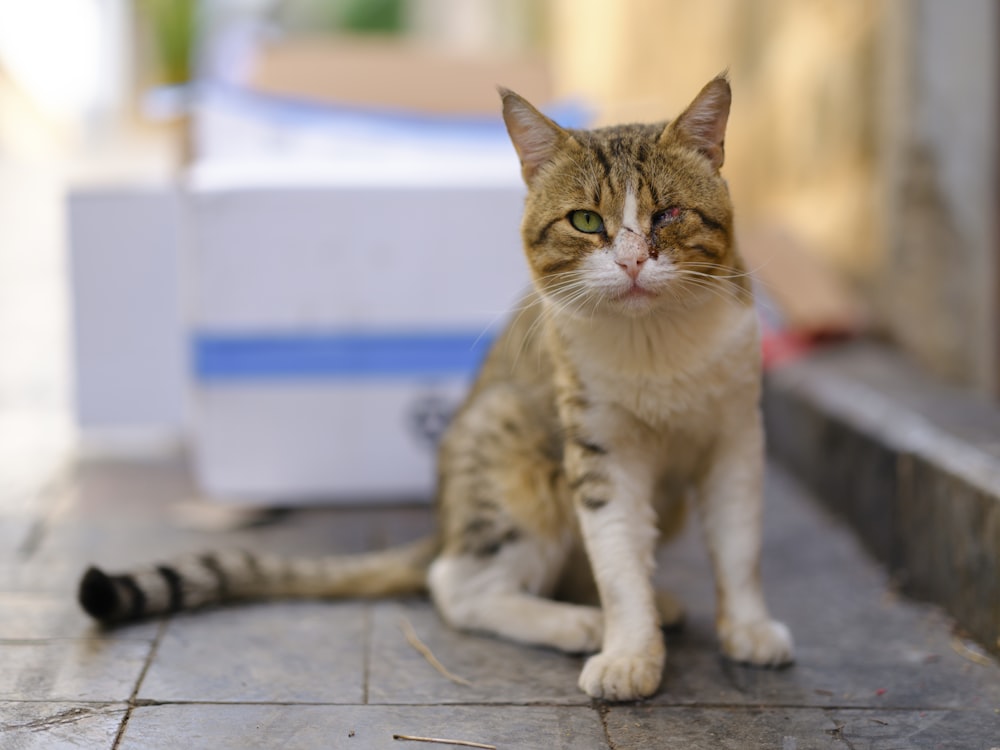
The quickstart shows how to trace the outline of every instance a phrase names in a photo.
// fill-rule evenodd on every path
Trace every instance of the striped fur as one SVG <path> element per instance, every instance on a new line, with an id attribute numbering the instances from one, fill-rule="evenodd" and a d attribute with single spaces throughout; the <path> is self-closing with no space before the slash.
<path id="1" fill-rule="evenodd" d="M 298 596 L 380 596 L 428 590 L 444 619 L 457 627 L 571 652 L 598 652 L 587 660 L 578 684 L 592 697 L 625 701 L 649 695 L 658 687 L 666 654 L 659 626 L 678 622 L 683 615 L 677 601 L 651 587 L 655 546 L 681 528 L 688 496 L 696 499 L 718 584 L 717 626 L 723 650 L 730 658 L 768 666 L 791 660 L 791 636 L 767 613 L 758 576 L 763 458 L 758 337 L 750 286 L 733 238 L 733 212 L 721 168 L 730 97 L 728 80 L 717 77 L 674 122 L 579 131 L 562 129 L 513 92 L 502 90 L 504 116 L 528 189 L 521 233 L 534 287 L 490 352 L 475 384 L 442 439 L 438 457 L 437 537 L 399 550 L 307 561 L 236 552 L 210 554 L 113 576 L 92 568 L 81 581 L 80 602 L 97 619 L 112 622 L 239 599 Z"/>
<path id="2" fill-rule="evenodd" d="M 264 598 L 319 598 L 380 597 L 424 592 L 426 588 L 426 568 L 437 552 L 436 539 L 428 539 L 410 545 L 372 554 L 313 558 L 292 558 L 240 550 L 229 550 L 178 558 L 170 562 L 111 576 L 95 567 L 89 568 L 82 578 L 78 593 L 81 606 L 94 618 L 106 623 L 120 622 L 241 600 Z"/>

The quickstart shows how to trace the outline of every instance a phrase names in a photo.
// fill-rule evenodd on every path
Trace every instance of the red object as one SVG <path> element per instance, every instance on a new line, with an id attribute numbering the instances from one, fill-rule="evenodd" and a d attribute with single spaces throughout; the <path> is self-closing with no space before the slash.
<path id="1" fill-rule="evenodd" d="M 761 326 L 761 343 L 764 369 L 768 370 L 776 368 L 804 357 L 812 351 L 826 344 L 846 340 L 852 336 L 849 332 L 837 330 L 797 330 L 773 327 L 763 320 Z"/>

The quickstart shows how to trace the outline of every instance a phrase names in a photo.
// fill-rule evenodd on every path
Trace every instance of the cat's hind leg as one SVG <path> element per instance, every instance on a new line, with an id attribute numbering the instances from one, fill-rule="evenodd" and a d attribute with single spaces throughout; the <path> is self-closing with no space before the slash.
<path id="1" fill-rule="evenodd" d="M 537 590 L 540 576 L 552 562 L 541 544 L 521 540 L 507 544 L 488 560 L 469 554 L 443 555 L 432 564 L 427 580 L 433 599 L 444 619 L 456 628 L 487 633 L 523 643 L 554 648 L 568 653 L 584 653 L 599 650 L 603 635 L 603 617 L 600 607 L 560 602 L 541 596 Z"/>
<path id="2" fill-rule="evenodd" d="M 604 621 L 599 607 L 555 602 L 552 598 L 573 544 L 573 522 L 561 466 L 560 446 L 550 409 L 531 394 L 511 384 L 500 384 L 481 390 L 456 417 L 443 440 L 440 458 L 439 508 L 444 541 L 443 550 L 428 572 L 428 588 L 443 618 L 457 628 L 485 632 L 524 643 L 555 648 L 567 652 L 590 652 L 600 647 Z"/>
<path id="3" fill-rule="evenodd" d="M 683 626 L 685 618 L 685 614 L 683 606 L 677 598 L 670 592 L 658 588 L 654 593 L 656 606 L 660 619 L 662 627 L 671 630 L 678 629 Z"/>

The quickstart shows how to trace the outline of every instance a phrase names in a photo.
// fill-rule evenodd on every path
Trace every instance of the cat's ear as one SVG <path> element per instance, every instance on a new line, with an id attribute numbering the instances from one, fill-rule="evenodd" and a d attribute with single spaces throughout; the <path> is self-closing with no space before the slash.
<path id="1" fill-rule="evenodd" d="M 525 182 L 530 185 L 538 170 L 555 155 L 557 151 L 571 136 L 550 119 L 541 113 L 527 101 L 515 93 L 502 87 L 498 87 L 503 106 L 503 117 L 507 130 L 519 157 Z"/>
<path id="2" fill-rule="evenodd" d="M 724 163 L 724 151 L 725 133 L 731 105 L 731 89 L 726 73 L 720 75 L 705 85 L 701 91 L 683 113 L 666 127 L 660 138 L 661 142 L 669 140 L 679 140 L 696 149 L 706 156 L 717 171 Z"/>

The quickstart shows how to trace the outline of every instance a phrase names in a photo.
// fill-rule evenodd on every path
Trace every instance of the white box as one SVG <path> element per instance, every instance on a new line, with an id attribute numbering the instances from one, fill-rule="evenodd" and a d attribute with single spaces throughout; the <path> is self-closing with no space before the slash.
<path id="1" fill-rule="evenodd" d="M 260 504 L 429 498 L 434 482 L 434 439 L 463 394 L 492 337 L 530 283 L 518 236 L 524 197 L 516 156 L 499 117 L 438 117 L 271 100 L 229 88 L 199 87 L 194 116 L 198 160 L 179 187 L 149 192 L 130 186 L 70 198 L 80 423 L 132 436 L 151 426 L 169 435 L 188 435 L 202 494 L 227 503 Z M 580 124 L 585 114 L 572 106 L 553 116 L 569 125 Z"/>
<path id="2" fill-rule="evenodd" d="M 190 237 L 186 265 L 193 376 L 193 450 L 199 482 L 209 496 L 224 502 L 263 504 L 429 499 L 434 485 L 434 439 L 448 413 L 458 405 L 488 344 L 530 282 L 518 232 L 524 197 L 512 151 L 502 172 L 474 179 L 457 171 L 424 174 L 419 180 L 380 171 L 379 176 L 342 173 L 335 179 L 233 168 L 195 170 L 190 185 Z"/>
<path id="3" fill-rule="evenodd" d="M 75 375 L 75 406 L 77 421 L 86 439 L 91 436 L 178 440 L 184 425 L 187 355 L 180 287 L 181 281 L 180 250 L 183 208 L 182 192 L 171 182 L 104 187 L 82 185 L 71 190 L 67 198 L 68 231 Z"/>

